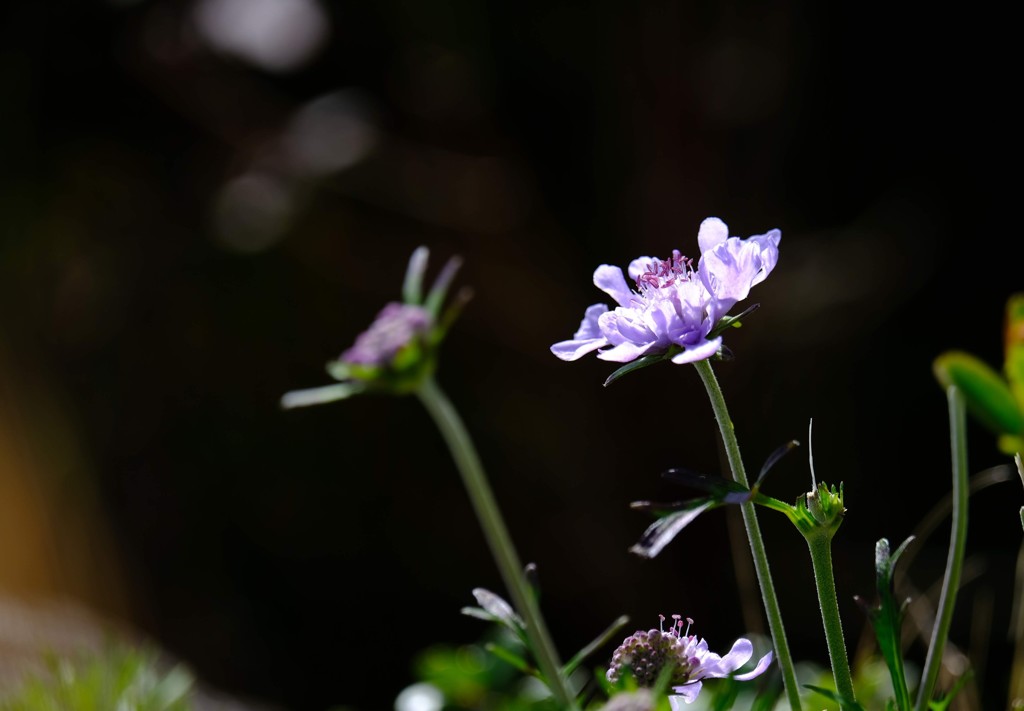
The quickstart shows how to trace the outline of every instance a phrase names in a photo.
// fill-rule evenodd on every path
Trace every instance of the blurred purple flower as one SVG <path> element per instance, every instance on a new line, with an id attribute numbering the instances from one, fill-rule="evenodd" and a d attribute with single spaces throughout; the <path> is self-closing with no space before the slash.
<path id="1" fill-rule="evenodd" d="M 550 350 L 562 360 L 573 361 L 592 351 L 601 359 L 625 363 L 646 355 L 663 354 L 674 348 L 682 350 L 671 358 L 677 364 L 707 359 L 719 351 L 722 341 L 720 336 L 709 337 L 718 321 L 739 301 L 746 298 L 751 287 L 764 280 L 776 264 L 781 233 L 777 230 L 743 239 L 728 236 L 728 227 L 719 218 L 704 219 L 698 234 L 701 256 L 695 271 L 691 260 L 674 250 L 671 258 L 664 260 L 643 256 L 630 263 L 627 272 L 635 284 L 635 290 L 628 286 L 620 267 L 600 265 L 594 273 L 594 284 L 614 299 L 618 306 L 611 311 L 604 303 L 590 306 L 572 339 L 554 344 Z"/>
<path id="2" fill-rule="evenodd" d="M 342 353 L 340 360 L 352 364 L 383 366 L 389 363 L 400 349 L 429 330 L 432 324 L 431 316 L 424 308 L 414 305 L 391 302 L 384 307 L 368 329 L 357 337 L 353 346 Z"/>
<path id="3" fill-rule="evenodd" d="M 626 667 L 641 687 L 650 687 L 657 681 L 666 665 L 672 665 L 673 670 L 670 682 L 674 693 L 669 700 L 674 711 L 681 709 L 683 702 L 690 704 L 697 698 L 702 688 L 702 679 L 731 677 L 741 681 L 752 679 L 765 672 L 773 660 L 773 652 L 769 651 L 757 663 L 754 670 L 736 676 L 734 672 L 744 666 L 753 656 L 753 647 L 750 641 L 744 638 L 737 639 L 726 656 L 721 656 L 710 651 L 706 641 L 688 633 L 689 627 L 683 632 L 683 621 L 679 615 L 674 615 L 670 631 L 666 633 L 660 626 L 658 630 L 639 631 L 626 638 L 613 654 L 612 660 L 606 676 L 613 684 L 619 680 Z M 693 621 L 686 618 L 687 626 Z"/>
<path id="4" fill-rule="evenodd" d="M 328 373 L 339 382 L 330 385 L 288 392 L 282 398 L 281 405 L 286 408 L 310 406 L 343 399 L 371 390 L 402 394 L 414 392 L 433 371 L 437 358 L 437 351 L 444 336 L 468 298 L 468 292 L 463 291 L 445 308 L 444 303 L 448 289 L 462 261 L 454 257 L 446 263 L 427 294 L 423 294 L 423 280 L 429 254 L 425 247 L 419 247 L 410 258 L 402 288 L 403 302 L 389 302 L 379 313 L 369 328 L 358 336 L 352 346 L 343 352 L 339 358 L 326 364 Z"/>

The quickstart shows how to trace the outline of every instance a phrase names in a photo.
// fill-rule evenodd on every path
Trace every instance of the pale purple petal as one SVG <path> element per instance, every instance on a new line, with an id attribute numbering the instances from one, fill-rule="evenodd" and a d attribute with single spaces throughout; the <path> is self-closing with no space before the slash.
<path id="1" fill-rule="evenodd" d="M 761 255 L 762 269 L 754 278 L 752 282 L 752 286 L 757 284 L 764 280 L 774 268 L 777 263 L 779 255 L 778 247 L 781 240 L 781 231 L 776 228 L 763 235 L 755 235 L 750 237 L 749 241 L 757 243 L 761 250 Z"/>
<path id="2" fill-rule="evenodd" d="M 713 249 L 702 254 L 698 267 L 698 271 L 704 284 L 713 297 L 720 298 L 732 298 L 737 301 L 745 298 L 748 293 L 753 279 L 761 269 L 761 244 L 737 238 L 730 238 Z"/>
<path id="3" fill-rule="evenodd" d="M 661 261 L 655 257 L 645 256 L 632 260 L 628 266 L 627 273 L 631 279 L 635 282 L 644 274 L 650 271 L 655 271 Z"/>
<path id="4" fill-rule="evenodd" d="M 625 309 L 620 307 L 614 311 L 601 314 L 598 320 L 601 334 L 608 339 L 610 343 L 616 346 L 626 342 L 634 344 L 647 346 L 657 343 L 657 336 L 644 321 L 643 314 L 634 309 Z"/>
<path id="5" fill-rule="evenodd" d="M 605 346 L 609 345 L 607 339 L 603 338 L 596 338 L 592 339 L 570 340 L 557 343 L 552 345 L 550 349 L 553 354 L 560 359 L 566 361 L 574 361 L 589 353 Z"/>
<path id="6" fill-rule="evenodd" d="M 722 677 L 727 676 L 747 663 L 753 654 L 753 647 L 751 642 L 747 639 L 739 637 L 733 645 L 730 651 L 716 663 L 709 664 L 705 676 L 708 677 Z"/>
<path id="7" fill-rule="evenodd" d="M 702 684 L 699 680 L 682 686 L 673 687 L 673 691 L 676 695 L 669 697 L 670 703 L 674 711 L 676 711 L 682 707 L 678 705 L 677 699 L 681 699 L 687 704 L 692 704 L 697 698 L 702 688 Z"/>
<path id="8" fill-rule="evenodd" d="M 672 362 L 676 364 L 680 364 L 696 362 L 711 357 L 717 353 L 721 347 L 722 343 L 722 337 L 720 336 L 692 347 L 688 346 L 683 352 L 673 357 Z"/>
<path id="9" fill-rule="evenodd" d="M 629 362 L 650 352 L 658 344 L 654 343 L 639 345 L 627 341 L 619 344 L 609 349 L 597 353 L 598 358 L 604 360 L 623 363 Z"/>
<path id="10" fill-rule="evenodd" d="M 605 304 L 595 304 L 588 307 L 578 329 L 574 335 L 573 339 L 556 343 L 549 348 L 556 357 L 566 361 L 574 361 L 586 354 L 610 344 L 601 334 L 598 318 L 609 310 Z"/>
<path id="11" fill-rule="evenodd" d="M 701 225 L 698 234 L 698 242 L 701 253 L 704 254 L 728 238 L 728 227 L 722 220 L 716 217 L 709 217 L 704 220 Z"/>
<path id="12" fill-rule="evenodd" d="M 598 304 L 590 305 L 586 310 L 585 315 L 578 330 L 574 333 L 573 338 L 577 340 L 603 337 L 599 326 L 599 317 L 604 313 L 608 311 L 608 307 L 604 304 Z"/>
<path id="13" fill-rule="evenodd" d="M 737 680 L 744 681 L 754 678 L 765 672 L 770 665 L 773 659 L 773 652 L 770 651 L 760 659 L 755 667 L 752 671 L 742 674 L 732 677 Z"/>
<path id="14" fill-rule="evenodd" d="M 596 286 L 614 299 L 620 306 L 627 307 L 631 305 L 634 295 L 627 285 L 620 267 L 608 265 L 601 265 L 594 271 L 593 282 Z"/>

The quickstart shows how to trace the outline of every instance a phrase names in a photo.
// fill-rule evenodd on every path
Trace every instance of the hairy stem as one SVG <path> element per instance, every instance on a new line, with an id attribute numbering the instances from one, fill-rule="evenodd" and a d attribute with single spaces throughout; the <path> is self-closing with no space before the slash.
<path id="1" fill-rule="evenodd" d="M 743 518 L 772 638 L 783 679 L 784 686 L 792 711 L 800 711 L 801 705 L 793 661 L 788 645 L 754 504 L 747 502 L 741 505 Z M 694 364 L 704 384 L 719 426 L 733 478 L 743 486 L 749 486 L 733 424 L 730 418 L 723 394 L 709 362 L 703 359 Z"/>
<path id="2" fill-rule="evenodd" d="M 515 607 L 526 623 L 526 631 L 539 667 L 560 707 L 574 711 L 577 706 L 563 674 L 558 656 L 507 529 L 501 515 L 477 453 L 463 422 L 454 407 L 432 378 L 427 378 L 416 392 L 419 398 L 437 425 L 449 448 L 458 468 L 487 541 Z"/>
<path id="3" fill-rule="evenodd" d="M 960 581 L 966 541 L 968 517 L 968 500 L 967 447 L 965 402 L 962 394 L 956 386 L 950 385 L 947 389 L 947 396 L 949 412 L 953 487 L 953 519 L 949 553 L 930 645 L 927 653 L 922 682 L 919 688 L 915 707 L 916 711 L 926 711 L 934 689 L 942 663 L 943 652 L 947 639 Z"/>
<path id="4" fill-rule="evenodd" d="M 856 703 L 855 693 L 838 605 L 833 570 L 831 548 L 831 535 L 825 530 L 817 530 L 806 536 L 810 552 L 825 635 L 837 693 L 845 700 L 840 707 L 847 708 L 845 701 Z"/>

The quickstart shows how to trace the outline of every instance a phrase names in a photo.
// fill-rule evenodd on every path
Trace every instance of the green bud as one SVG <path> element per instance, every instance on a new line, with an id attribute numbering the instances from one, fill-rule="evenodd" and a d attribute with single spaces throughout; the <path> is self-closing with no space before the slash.
<path id="1" fill-rule="evenodd" d="M 795 507 L 795 516 L 791 518 L 804 535 L 825 530 L 831 538 L 841 524 L 846 511 L 844 501 L 843 484 L 837 489 L 834 485 L 830 487 L 824 483 L 819 483 L 815 488 L 798 498 Z"/>

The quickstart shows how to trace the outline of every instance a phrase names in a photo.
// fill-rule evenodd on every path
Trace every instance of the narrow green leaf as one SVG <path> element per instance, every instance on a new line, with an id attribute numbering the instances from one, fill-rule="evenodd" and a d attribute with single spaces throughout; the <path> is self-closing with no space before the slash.
<path id="1" fill-rule="evenodd" d="M 714 499 L 703 498 L 687 502 L 688 508 L 670 513 L 651 524 L 644 532 L 639 542 L 628 550 L 644 558 L 654 558 L 680 532 L 703 512 L 719 505 Z"/>
<path id="2" fill-rule="evenodd" d="M 889 540 L 882 538 L 877 542 L 875 554 L 876 586 L 880 603 L 874 607 L 867 607 L 868 616 L 873 626 L 880 650 L 889 670 L 893 686 L 897 710 L 908 711 L 912 708 L 912 700 L 907 684 L 902 651 L 901 634 L 903 606 L 895 600 L 893 577 L 896 564 L 914 538 L 910 537 L 901 544 L 894 552 L 890 552 Z"/>
<path id="3" fill-rule="evenodd" d="M 863 707 L 858 703 L 841 695 L 836 691 L 812 685 L 803 685 L 807 688 L 839 704 L 844 711 L 864 711 Z"/>
<path id="4" fill-rule="evenodd" d="M 760 304 L 755 303 L 736 316 L 725 316 L 721 318 L 706 338 L 710 340 L 719 335 L 729 328 L 738 328 L 742 326 L 742 319 L 754 312 L 760 307 Z"/>
<path id="5" fill-rule="evenodd" d="M 933 369 L 936 379 L 946 388 L 953 384 L 963 393 L 967 407 L 971 414 L 996 434 L 1024 435 L 1024 414 L 1006 382 L 984 362 L 966 352 L 948 351 L 934 360 Z"/>
<path id="6" fill-rule="evenodd" d="M 629 617 L 624 615 L 618 618 L 605 630 L 600 635 L 574 655 L 563 667 L 563 673 L 568 678 L 579 666 L 585 659 L 611 640 L 625 625 L 629 623 Z"/>
<path id="7" fill-rule="evenodd" d="M 763 465 L 755 481 L 755 486 L 760 486 L 768 472 L 773 468 L 775 464 L 787 454 L 801 445 L 797 440 L 792 440 L 777 448 L 767 459 Z"/>
<path id="8" fill-rule="evenodd" d="M 484 648 L 491 654 L 512 666 L 522 673 L 539 678 L 540 678 L 538 670 L 517 654 L 505 648 L 493 643 L 485 643 Z"/>
<path id="9" fill-rule="evenodd" d="M 461 258 L 457 257 L 451 257 L 445 265 L 435 281 L 425 301 L 424 307 L 436 321 L 448 289 L 455 276 L 462 264 Z"/>
<path id="10" fill-rule="evenodd" d="M 643 356 L 633 361 L 622 366 L 609 375 L 603 384 L 606 387 L 627 374 L 665 360 L 678 353 L 678 349 L 670 349 L 667 353 L 663 354 Z"/>
<path id="11" fill-rule="evenodd" d="M 404 280 L 402 289 L 403 301 L 407 304 L 420 305 L 423 299 L 422 292 L 423 279 L 430 251 L 424 246 L 420 246 L 411 255 Z"/>
<path id="12" fill-rule="evenodd" d="M 940 699 L 933 700 L 929 702 L 929 708 L 933 711 L 946 711 L 949 707 L 956 696 L 964 687 L 972 677 L 972 672 L 969 670 L 959 677 L 951 689 Z"/>
<path id="13" fill-rule="evenodd" d="M 730 479 L 715 475 L 707 475 L 684 468 L 672 468 L 662 473 L 662 477 L 677 484 L 709 493 L 717 500 L 733 503 L 731 498 L 736 499 L 735 503 L 742 503 L 750 498 L 750 489 Z M 736 494 L 742 495 L 736 498 Z"/>

